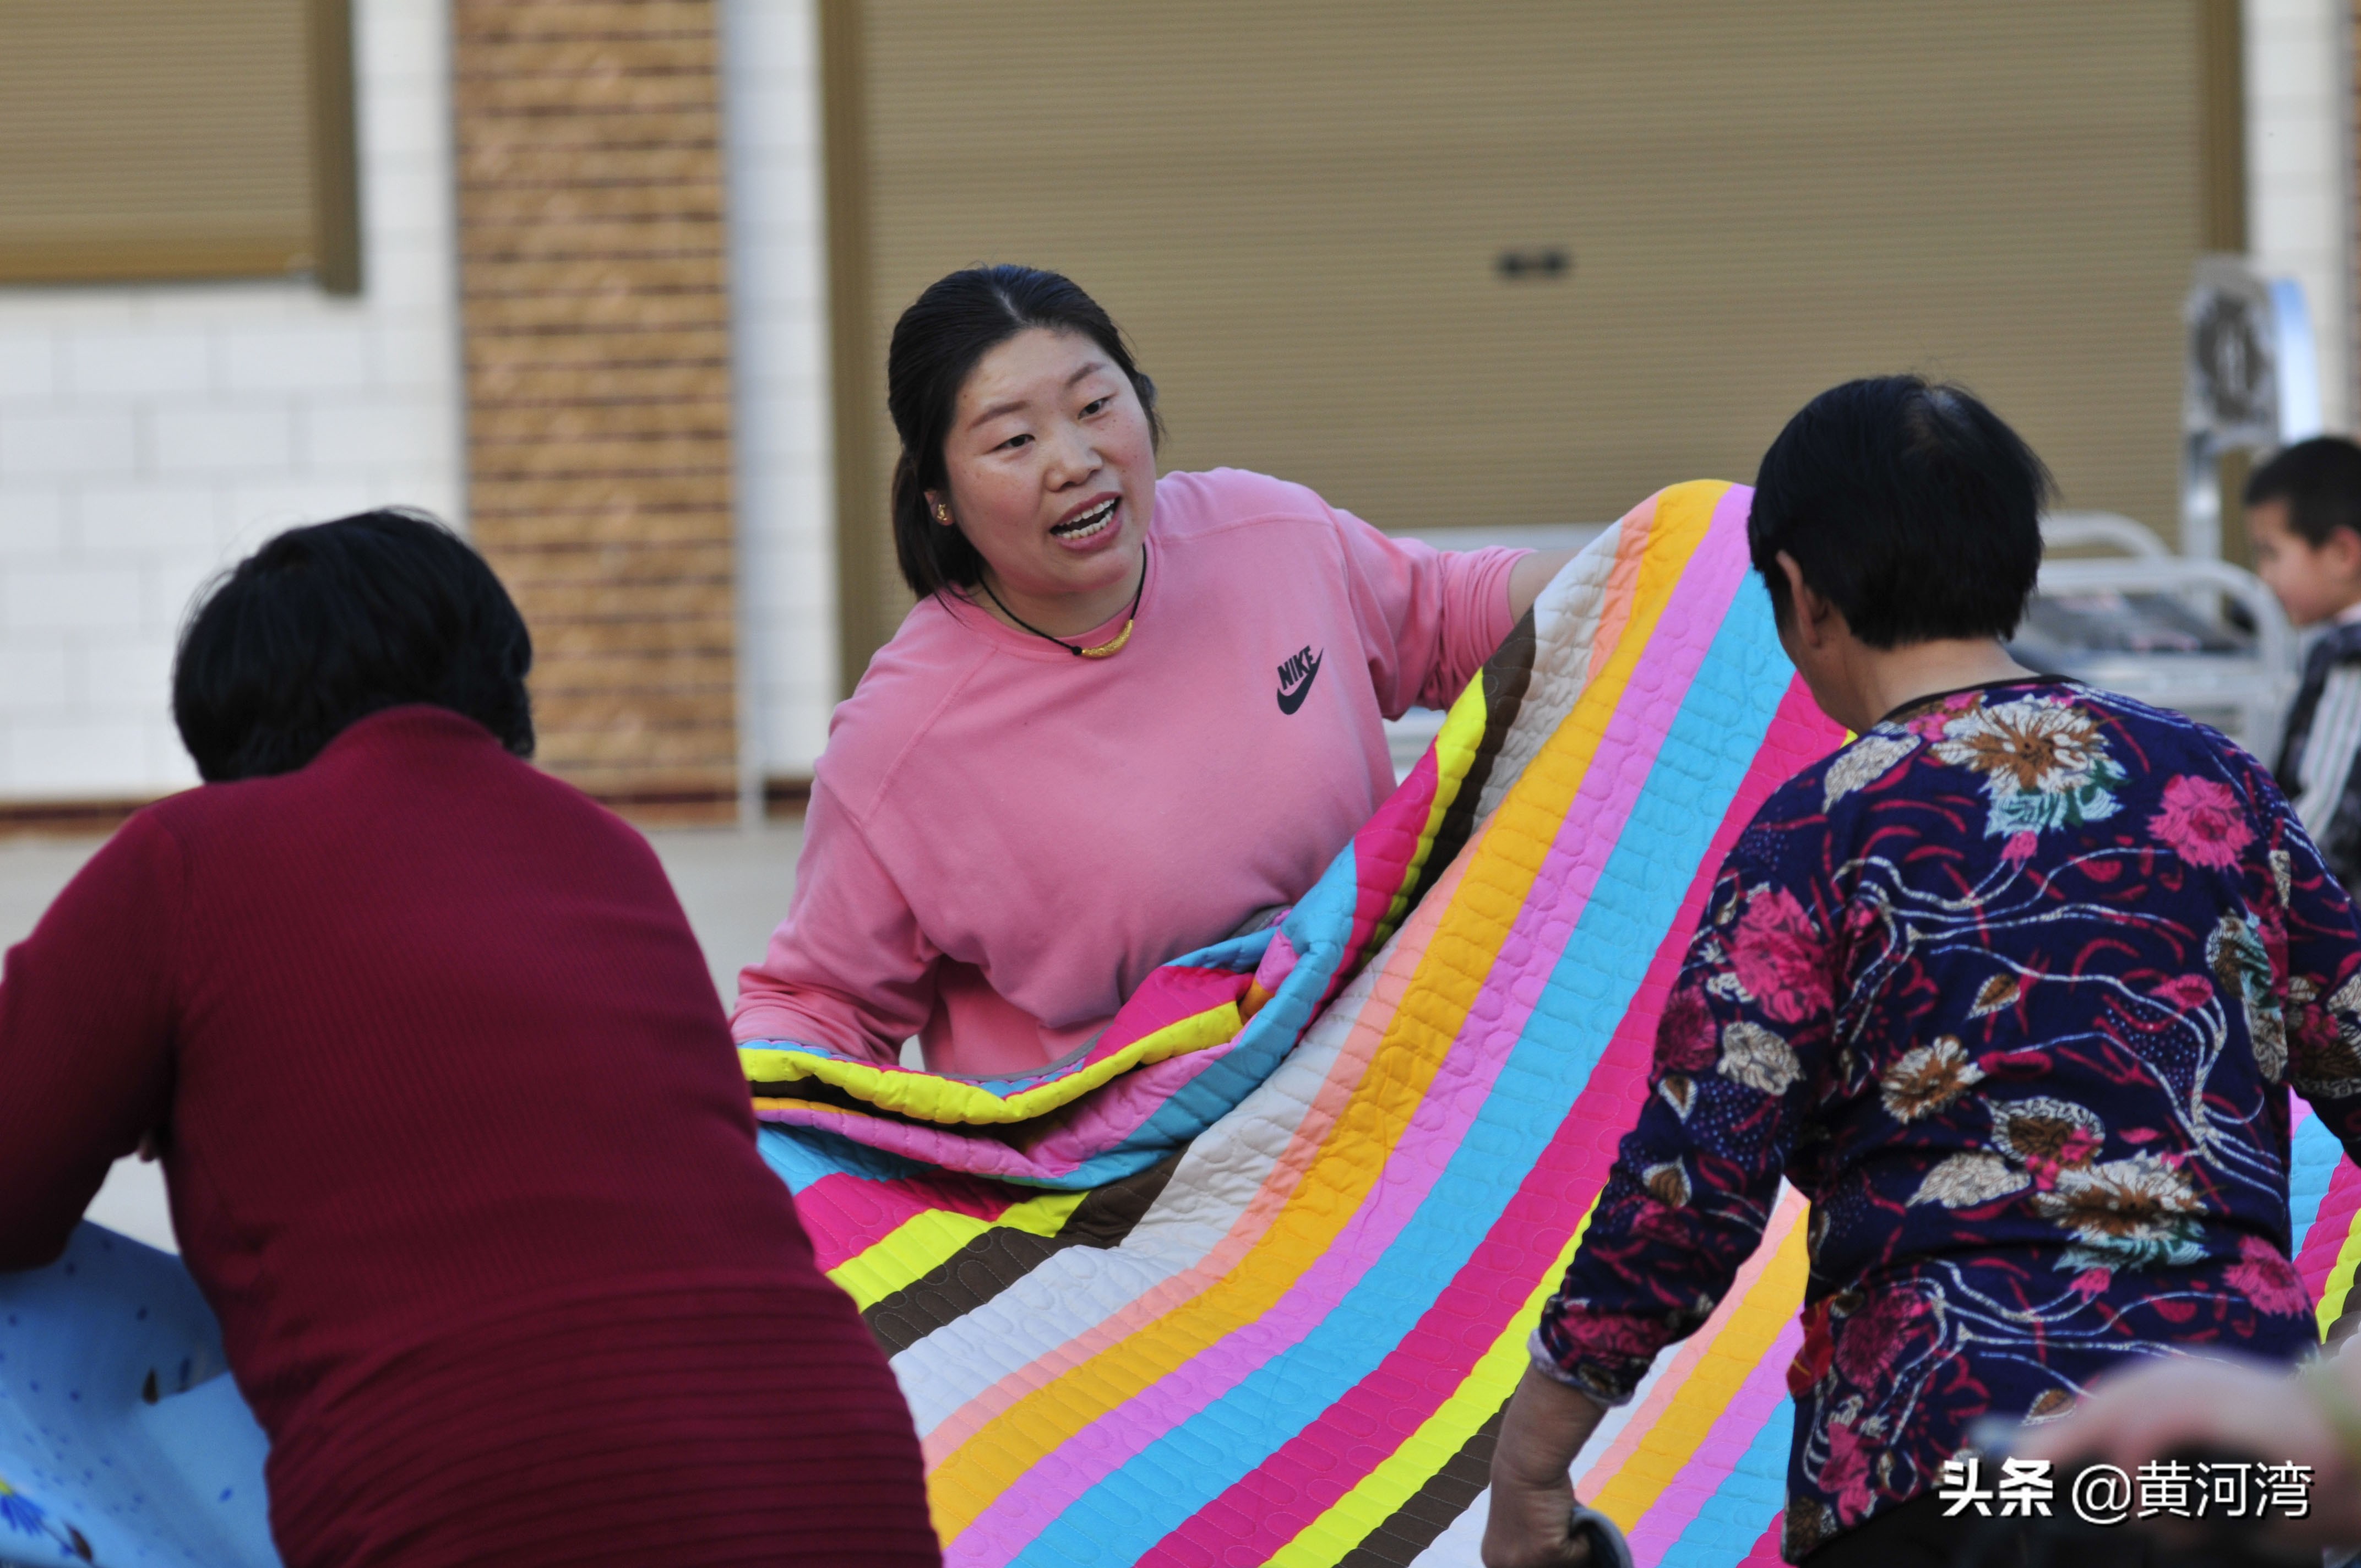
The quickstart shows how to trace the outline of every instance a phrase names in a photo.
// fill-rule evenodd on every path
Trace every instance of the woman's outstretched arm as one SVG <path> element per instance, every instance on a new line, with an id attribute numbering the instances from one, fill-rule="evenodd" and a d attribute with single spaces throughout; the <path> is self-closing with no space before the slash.
<path id="1" fill-rule="evenodd" d="M 1565 565 L 1579 553 L 1575 548 L 1532 552 L 1518 561 L 1510 574 L 1507 591 L 1511 621 L 1520 619 L 1532 607 L 1540 593 Z"/>
<path id="2" fill-rule="evenodd" d="M 40 1266 L 57 1258 L 113 1162 L 163 1128 L 170 1108 L 172 936 L 181 912 L 182 873 L 178 844 L 170 833 L 145 817 L 135 817 L 64 889 L 26 941 L 8 951 L 0 992 L 0 1270 Z"/>

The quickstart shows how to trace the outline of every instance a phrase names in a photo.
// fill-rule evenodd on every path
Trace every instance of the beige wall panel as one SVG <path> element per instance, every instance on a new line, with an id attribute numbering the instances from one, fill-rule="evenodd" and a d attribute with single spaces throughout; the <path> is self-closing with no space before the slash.
<path id="1" fill-rule="evenodd" d="M 870 0 L 863 9 L 871 351 L 881 364 L 893 317 L 933 277 L 975 260 L 1018 260 L 1070 271 L 1134 337 L 1172 427 L 1166 466 L 1246 466 L 1303 481 L 1388 529 L 1606 521 L 1662 484 L 1698 476 L 1751 478 L 1763 448 L 1809 395 L 1850 376 L 1908 368 L 1965 379 L 2053 463 L 2070 505 L 2119 510 L 2172 532 L 2181 301 L 2204 217 L 2199 5 L 1899 6 L 1874 0 L 1675 0 L 1642 6 L 1244 4 L 1072 7 L 1042 1 Z M 1571 253 L 1570 277 L 1503 280 L 1499 254 L 1550 246 Z M 882 412 L 870 412 L 877 496 L 894 448 Z"/>
<path id="2" fill-rule="evenodd" d="M 307 68 L 306 0 L 0 0 L 0 281 L 283 273 L 314 265 L 313 122 Z"/>

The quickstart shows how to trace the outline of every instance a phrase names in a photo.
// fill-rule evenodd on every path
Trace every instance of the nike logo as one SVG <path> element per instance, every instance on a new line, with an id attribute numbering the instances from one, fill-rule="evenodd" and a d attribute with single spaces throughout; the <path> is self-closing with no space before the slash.
<path id="1" fill-rule="evenodd" d="M 1276 696 L 1278 706 L 1283 714 L 1292 715 L 1301 707 L 1324 658 L 1324 650 L 1316 656 L 1309 647 L 1305 647 L 1277 668 L 1279 686 Z"/>

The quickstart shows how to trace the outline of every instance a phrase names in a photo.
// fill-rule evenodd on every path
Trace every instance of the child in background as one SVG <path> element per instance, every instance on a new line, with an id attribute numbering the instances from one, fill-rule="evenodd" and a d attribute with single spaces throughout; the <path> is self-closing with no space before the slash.
<path id="1" fill-rule="evenodd" d="M 2287 447 L 2252 475 L 2242 496 L 2257 570 L 2297 625 L 2330 624 L 2306 661 L 2301 685 L 2289 717 L 2275 774 L 2334 873 L 2347 889 L 2361 888 L 2361 783 L 2354 767 L 2361 751 L 2361 447 L 2343 437 L 2319 437 Z"/>

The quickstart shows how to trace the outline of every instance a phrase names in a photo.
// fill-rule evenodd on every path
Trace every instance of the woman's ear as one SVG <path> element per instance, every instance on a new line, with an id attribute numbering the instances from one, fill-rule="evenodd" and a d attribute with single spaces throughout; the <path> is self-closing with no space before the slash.
<path id="1" fill-rule="evenodd" d="M 1789 552 L 1780 551 L 1774 560 L 1784 576 L 1788 587 L 1788 598 L 1796 634 L 1808 647 L 1818 648 L 1828 637 L 1833 606 L 1806 584 L 1799 565 Z"/>
<path id="2" fill-rule="evenodd" d="M 939 524 L 948 526 L 954 522 L 948 507 L 939 492 L 932 490 L 923 492 L 927 509 L 931 518 Z"/>

